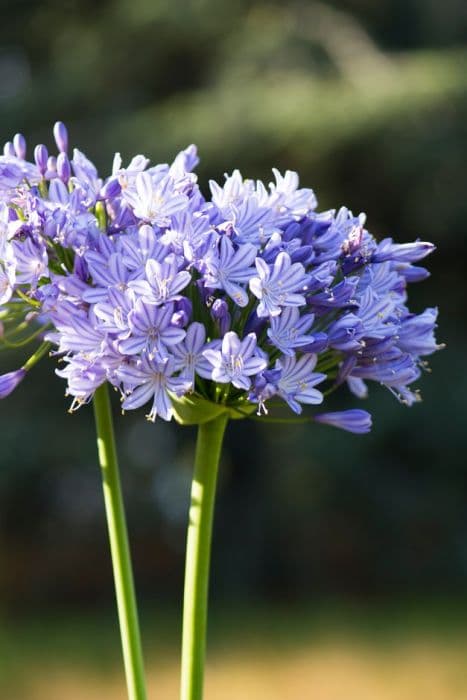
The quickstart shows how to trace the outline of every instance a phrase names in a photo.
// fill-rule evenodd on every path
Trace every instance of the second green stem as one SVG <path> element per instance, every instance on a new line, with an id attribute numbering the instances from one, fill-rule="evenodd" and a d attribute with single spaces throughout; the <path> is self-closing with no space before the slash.
<path id="1" fill-rule="evenodd" d="M 222 414 L 213 420 L 199 425 L 192 487 L 187 540 L 183 622 L 181 689 L 181 700 L 202 700 L 206 638 L 209 574 L 213 519 L 218 468 L 224 434 L 228 419 L 227 414 Z"/>

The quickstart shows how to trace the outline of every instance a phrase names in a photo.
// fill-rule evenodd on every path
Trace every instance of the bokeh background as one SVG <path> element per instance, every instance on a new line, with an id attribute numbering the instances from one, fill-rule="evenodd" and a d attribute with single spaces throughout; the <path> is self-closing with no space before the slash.
<path id="1" fill-rule="evenodd" d="M 272 166 L 300 171 L 302 184 L 315 188 L 322 209 L 347 204 L 354 212 L 367 211 L 369 229 L 379 237 L 390 235 L 403 242 L 420 236 L 439 247 L 428 263 L 433 277 L 412 289 L 412 308 L 440 305 L 439 337 L 448 347 L 430 361 L 433 371 L 419 382 L 425 402 L 408 410 L 375 386 L 367 403 L 376 420 L 371 436 L 350 436 L 330 428 L 261 426 L 245 421 L 230 426 L 222 467 L 215 526 L 207 700 L 315 698 L 319 700 L 460 700 L 467 697 L 467 429 L 466 318 L 467 200 L 467 5 L 464 0 L 356 0 L 268 2 L 260 0 L 48 0 L 0 1 L 0 134 L 4 141 L 20 130 L 33 142 L 51 143 L 51 126 L 57 118 L 67 122 L 72 139 L 106 174 L 116 150 L 126 158 L 141 152 L 162 163 L 193 141 L 199 146 L 201 184 L 239 166 L 245 176 L 270 179 Z M 125 697 L 91 409 L 67 415 L 63 381 L 53 376 L 53 363 L 46 361 L 0 408 L 0 698 L 7 700 L 88 700 Z M 146 424 L 141 413 L 120 418 L 116 401 L 116 423 L 152 698 L 176 699 L 185 530 L 194 432 L 174 425 Z M 1 353 L 0 372 L 17 367 L 25 357 Z M 349 396 L 339 396 L 335 407 L 353 406 Z"/>

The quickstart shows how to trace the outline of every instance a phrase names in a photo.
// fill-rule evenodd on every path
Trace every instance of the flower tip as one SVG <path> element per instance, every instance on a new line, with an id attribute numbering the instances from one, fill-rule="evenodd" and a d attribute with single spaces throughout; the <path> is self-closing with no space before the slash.
<path id="1" fill-rule="evenodd" d="M 66 127 L 63 122 L 57 121 L 53 128 L 53 133 L 56 144 L 59 151 L 65 153 L 68 149 L 68 132 Z"/>
<path id="2" fill-rule="evenodd" d="M 13 139 L 13 145 L 15 154 L 19 159 L 24 160 L 26 154 L 26 150 L 27 150 L 25 137 L 20 133 L 16 133 Z"/>
<path id="3" fill-rule="evenodd" d="M 21 381 L 22 381 L 26 374 L 26 370 L 22 367 L 21 369 L 4 374 L 0 376 L 0 399 L 6 398 L 7 396 L 11 394 Z"/>
<path id="4" fill-rule="evenodd" d="M 319 414 L 314 416 L 314 420 L 319 423 L 325 424 L 342 429 L 355 434 L 366 434 L 370 432 L 372 427 L 372 419 L 371 414 L 364 410 L 358 409 L 350 409 L 344 411 Z"/>

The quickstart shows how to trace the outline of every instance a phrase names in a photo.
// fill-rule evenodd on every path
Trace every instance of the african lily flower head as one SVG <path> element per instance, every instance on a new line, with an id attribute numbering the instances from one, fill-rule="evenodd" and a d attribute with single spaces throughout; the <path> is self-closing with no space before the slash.
<path id="1" fill-rule="evenodd" d="M 199 160 L 194 145 L 179 153 L 172 164 L 152 165 L 140 154 L 125 167 L 118 153 L 109 176 L 101 179 L 94 165 L 77 149 L 70 151 L 68 132 L 60 121 L 53 127 L 58 154 L 53 155 L 43 143 L 33 148 L 33 162 L 27 161 L 27 141 L 18 133 L 0 155 L 0 305 L 1 339 L 5 346 L 42 339 L 49 342 L 61 365 L 58 374 L 66 379 L 73 409 L 89 401 L 98 387 L 107 380 L 120 390 L 125 411 L 147 405 L 149 419 L 181 417 L 180 408 L 187 399 L 191 406 L 217 404 L 247 415 L 256 409 L 260 414 L 277 405 L 301 414 L 304 405 L 321 406 L 329 392 L 346 383 L 356 398 L 365 398 L 371 381 L 385 385 L 402 403 L 411 404 L 420 396 L 413 386 L 426 362 L 422 358 L 440 348 L 434 336 L 437 312 L 434 307 L 414 315 L 407 306 L 407 286 L 429 275 L 418 263 L 435 249 L 432 244 L 421 241 L 401 245 L 388 238 L 378 243 L 367 229 L 365 215 L 354 216 L 347 208 L 318 213 L 314 191 L 300 187 L 297 173 L 274 171 L 274 181 L 268 185 L 243 178 L 237 169 L 222 184 L 211 181 L 211 199 L 202 195 L 192 170 Z M 368 432 L 372 423 L 366 410 L 354 409 L 346 412 L 316 412 L 315 421 L 358 433 Z M 3 375 L 1 397 L 11 392 L 24 376 L 22 372 Z"/>

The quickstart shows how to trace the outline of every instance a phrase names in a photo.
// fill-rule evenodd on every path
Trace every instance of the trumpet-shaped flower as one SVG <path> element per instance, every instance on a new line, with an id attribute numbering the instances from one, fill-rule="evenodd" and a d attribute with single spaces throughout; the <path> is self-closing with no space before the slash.
<path id="1" fill-rule="evenodd" d="M 258 317 L 276 316 L 280 314 L 283 307 L 290 306 L 304 306 L 306 302 L 304 294 L 307 288 L 309 277 L 301 263 L 292 263 L 289 255 L 282 251 L 277 257 L 272 268 L 262 258 L 257 257 L 255 262 L 258 276 L 251 279 L 249 285 L 252 292 L 260 301 L 257 310 Z"/>
<path id="2" fill-rule="evenodd" d="M 210 349 L 204 350 L 204 356 L 212 367 L 211 377 L 215 382 L 224 383 L 231 383 L 235 388 L 247 390 L 251 387 L 250 376 L 257 374 L 267 367 L 267 360 L 257 354 L 257 339 L 255 334 L 250 333 L 241 341 L 235 332 L 230 331 L 224 335 L 220 350 Z"/>

